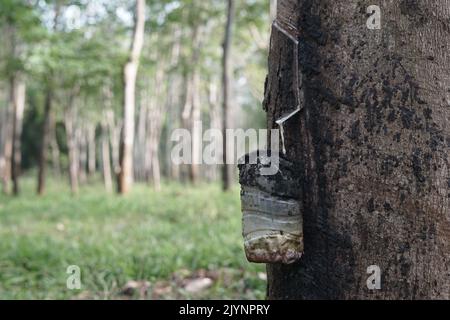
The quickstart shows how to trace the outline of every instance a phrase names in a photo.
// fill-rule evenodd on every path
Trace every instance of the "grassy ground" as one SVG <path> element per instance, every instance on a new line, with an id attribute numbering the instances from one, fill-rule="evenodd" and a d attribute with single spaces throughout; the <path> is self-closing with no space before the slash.
<path id="1" fill-rule="evenodd" d="M 162 191 L 157 194 L 144 185 L 137 185 L 129 196 L 121 197 L 106 194 L 100 183 L 82 188 L 79 196 L 71 197 L 65 181 L 51 180 L 45 197 L 37 197 L 34 193 L 34 181 L 24 178 L 22 195 L 17 199 L 0 195 L 0 299 L 172 299 L 176 298 L 223 299 L 245 299 L 264 298 L 265 284 L 264 267 L 247 263 L 242 249 L 240 212 L 238 190 L 223 195 L 218 186 L 205 185 L 194 188 L 176 184 L 164 185 Z M 67 268 L 72 264 L 81 268 L 82 290 L 70 290 L 66 288 Z M 200 290 L 189 290 L 189 284 L 204 278 L 212 280 L 208 288 Z"/>

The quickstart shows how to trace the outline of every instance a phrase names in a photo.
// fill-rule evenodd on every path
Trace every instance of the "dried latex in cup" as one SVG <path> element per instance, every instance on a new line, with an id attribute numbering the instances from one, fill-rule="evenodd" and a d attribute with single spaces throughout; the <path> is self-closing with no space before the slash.
<path id="1" fill-rule="evenodd" d="M 267 159 L 263 159 L 258 155 L 256 163 L 243 163 L 239 165 L 240 171 L 241 195 L 241 205 L 243 216 L 243 234 L 245 251 L 248 261 L 259 263 L 279 263 L 290 264 L 300 259 L 303 253 L 303 229 L 302 212 L 300 204 L 299 182 L 292 164 L 284 159 L 280 159 L 278 172 L 274 175 L 267 176 L 261 175 L 261 171 L 267 163 Z"/>

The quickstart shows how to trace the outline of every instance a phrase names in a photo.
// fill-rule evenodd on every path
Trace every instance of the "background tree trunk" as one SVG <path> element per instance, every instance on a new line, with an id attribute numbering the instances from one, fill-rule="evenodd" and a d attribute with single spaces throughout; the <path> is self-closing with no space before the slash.
<path id="1" fill-rule="evenodd" d="M 277 0 L 270 0 L 270 4 L 269 11 L 270 21 L 272 22 L 276 19 L 277 11 Z"/>
<path id="2" fill-rule="evenodd" d="M 135 28 L 130 57 L 124 68 L 124 119 L 120 149 L 120 170 L 118 184 L 119 193 L 124 194 L 129 193 L 133 180 L 133 151 L 134 135 L 135 95 L 136 80 L 139 63 L 139 60 L 143 45 L 144 38 L 145 16 L 145 0 L 136 0 L 136 19 Z"/>
<path id="3" fill-rule="evenodd" d="M 13 150 L 14 130 L 13 124 L 14 120 L 14 116 L 15 92 L 16 91 L 15 84 L 15 79 L 12 77 L 9 82 L 9 98 L 5 113 L 5 117 L 3 137 L 3 161 L 2 180 L 2 185 L 3 193 L 8 194 L 10 190 L 11 175 Z"/>
<path id="4" fill-rule="evenodd" d="M 43 195 L 45 191 L 45 187 L 47 166 L 48 152 L 50 140 L 50 135 L 52 104 L 52 90 L 49 86 L 46 93 L 44 115 L 44 121 L 42 129 L 42 137 L 40 149 L 39 165 L 38 178 L 38 185 L 37 192 L 39 195 Z"/>
<path id="5" fill-rule="evenodd" d="M 201 52 L 201 48 L 204 40 L 203 28 L 197 25 L 193 27 L 192 34 L 193 49 L 191 55 L 190 62 L 192 67 L 185 75 L 185 91 L 184 104 L 182 114 L 182 118 L 183 126 L 191 132 L 191 162 L 187 168 L 187 172 L 190 182 L 197 183 L 199 178 L 199 172 L 200 152 L 199 148 L 201 143 L 197 124 L 201 117 L 199 95 L 199 61 Z"/>
<path id="6" fill-rule="evenodd" d="M 103 178 L 106 191 L 110 193 L 113 191 L 113 186 L 111 168 L 111 162 L 110 149 L 109 138 L 108 127 L 107 122 L 103 120 L 101 128 L 102 130 L 101 142 L 102 158 L 102 162 Z"/>
<path id="7" fill-rule="evenodd" d="M 275 127 L 276 118 L 300 104 L 303 110 L 286 124 L 286 156 L 295 162 L 303 180 L 301 203 L 304 222 L 304 257 L 293 265 L 268 265 L 268 297 L 272 299 L 432 299 L 450 299 L 450 220 L 449 175 L 450 117 L 449 74 L 450 56 L 449 1 L 382 1 L 382 30 L 369 30 L 366 26 L 366 7 L 372 3 L 347 1 L 279 0 L 277 21 L 272 30 L 268 80 L 266 86 L 265 108 L 268 112 L 268 127 Z M 381 290 L 369 290 L 366 285 L 367 267 L 378 264 L 382 273 Z"/>
<path id="8" fill-rule="evenodd" d="M 167 114 L 166 129 L 166 139 L 165 143 L 166 147 L 165 152 L 166 175 L 175 181 L 179 181 L 180 166 L 172 162 L 171 155 L 171 150 L 170 146 L 172 145 L 171 136 L 173 129 L 179 127 L 179 111 L 182 102 L 180 93 L 181 89 L 182 78 L 177 74 L 173 72 L 169 72 L 167 78 L 167 83 L 171 83 L 166 88 L 166 98 L 167 96 L 166 105 Z M 174 31 L 174 43 L 171 52 L 171 56 L 168 70 L 174 69 L 179 64 L 181 47 L 181 36 L 182 34 L 181 29 L 178 25 Z"/>
<path id="9" fill-rule="evenodd" d="M 21 140 L 22 132 L 23 118 L 25 107 L 25 102 L 26 88 L 25 83 L 18 75 L 13 82 L 14 92 L 13 115 L 13 130 L 12 159 L 11 176 L 13 184 L 13 193 L 18 196 L 19 192 L 19 178 L 21 171 L 21 160 L 22 156 L 21 149 Z"/>
<path id="10" fill-rule="evenodd" d="M 221 108 L 219 94 L 220 90 L 217 84 L 218 81 L 211 79 L 208 88 L 209 115 L 210 125 L 210 129 L 219 130 L 221 131 Z M 220 167 L 216 165 L 208 165 L 207 176 L 208 181 L 212 182 L 217 181 L 218 177 L 218 170 Z M 221 155 L 222 149 L 218 153 L 215 158 L 218 160 L 222 159 L 222 153 Z"/>
<path id="11" fill-rule="evenodd" d="M 87 138 L 88 160 L 88 175 L 91 177 L 95 174 L 96 170 L 96 125 L 91 123 L 89 125 L 88 123 L 86 130 Z"/>
<path id="12" fill-rule="evenodd" d="M 72 194 L 77 194 L 79 189 L 78 173 L 79 159 L 79 152 L 77 146 L 77 141 L 76 114 L 76 110 L 74 104 L 74 96 L 69 97 L 69 104 L 68 108 L 65 113 L 65 124 L 67 141 L 69 164 L 69 180 Z"/>
<path id="13" fill-rule="evenodd" d="M 61 175 L 60 153 L 60 151 L 57 138 L 56 123 L 54 116 L 51 122 L 51 139 L 50 144 L 52 159 L 52 164 L 53 170 L 57 177 L 60 177 Z"/>
<path id="14" fill-rule="evenodd" d="M 227 156 L 229 153 L 230 143 L 226 136 L 226 130 L 230 128 L 230 120 L 231 116 L 229 110 L 230 109 L 231 91 L 233 71 L 230 60 L 231 56 L 232 34 L 234 15 L 234 0 L 228 0 L 227 20 L 226 24 L 224 41 L 223 44 L 223 59 L 222 63 L 223 73 L 223 116 L 222 122 L 223 138 L 223 159 L 224 163 L 222 169 L 222 186 L 224 190 L 229 190 L 231 187 L 233 176 L 233 169 L 231 165 L 227 164 Z"/>
<path id="15" fill-rule="evenodd" d="M 0 111 L 0 181 L 3 181 L 3 177 L 5 166 L 6 162 L 5 164 L 4 146 L 6 138 L 6 125 L 7 121 L 8 105 L 9 104 L 5 103 L 5 106 L 1 106 Z M 6 101 L 6 91 L 4 87 L 0 85 L 0 101 Z"/>

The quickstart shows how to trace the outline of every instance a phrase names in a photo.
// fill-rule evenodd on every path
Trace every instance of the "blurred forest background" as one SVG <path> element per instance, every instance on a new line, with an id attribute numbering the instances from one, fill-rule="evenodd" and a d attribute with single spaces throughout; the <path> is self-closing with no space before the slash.
<path id="1" fill-rule="evenodd" d="M 236 184 L 236 167 L 216 165 L 175 165 L 170 158 L 173 145 L 171 134 L 177 127 L 191 130 L 195 121 L 202 121 L 204 128 L 265 128 L 265 117 L 261 105 L 264 91 L 270 28 L 276 1 L 262 0 L 72 0 L 0 0 L 0 175 L 2 192 L 0 199 L 0 298 L 68 298 L 91 299 L 148 298 L 162 299 L 183 298 L 263 298 L 265 289 L 265 273 L 262 267 L 248 264 L 245 260 L 241 238 L 239 193 Z M 82 290 L 68 290 L 66 268 L 78 264 L 82 273 Z M 194 150 L 202 137 L 193 135 Z"/>

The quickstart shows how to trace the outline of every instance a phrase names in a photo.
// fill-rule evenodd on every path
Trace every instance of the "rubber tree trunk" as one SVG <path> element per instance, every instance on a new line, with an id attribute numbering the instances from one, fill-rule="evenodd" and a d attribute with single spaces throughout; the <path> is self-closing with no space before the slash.
<path id="1" fill-rule="evenodd" d="M 52 69 L 50 71 L 49 77 L 45 95 L 44 120 L 41 132 L 41 140 L 39 160 L 38 169 L 38 176 L 37 191 L 38 195 L 43 195 L 45 192 L 48 155 L 49 148 L 51 141 L 52 114 L 53 92 L 52 83 L 54 74 Z M 61 15 L 61 5 L 60 1 L 56 1 L 55 4 L 53 22 L 53 31 L 58 32 L 60 13 Z"/>
<path id="2" fill-rule="evenodd" d="M 95 124 L 89 124 L 86 129 L 87 131 L 88 156 L 88 175 L 91 177 L 95 174 L 96 170 L 96 128 Z"/>
<path id="3" fill-rule="evenodd" d="M 374 14 L 372 9 L 366 15 L 366 1 L 337 2 L 332 0 L 280 0 L 278 6 L 278 16 L 272 32 L 265 106 L 268 112 L 268 126 L 276 128 L 275 119 L 300 103 L 303 110 L 285 124 L 286 157 L 295 162 L 303 183 L 300 201 L 304 210 L 304 257 L 294 265 L 268 265 L 268 297 L 272 299 L 450 299 L 450 200 L 449 196 L 450 116 L 449 98 L 450 30 L 445 22 L 450 19 L 450 1 L 383 1 L 381 7 L 381 29 L 368 28 L 366 22 Z M 368 267 L 378 265 L 381 272 L 381 290 L 371 290 L 367 285 Z"/>
<path id="4" fill-rule="evenodd" d="M 182 114 L 182 118 L 183 126 L 191 132 L 191 161 L 187 167 L 183 166 L 187 171 L 190 182 L 196 184 L 199 180 L 200 150 L 199 150 L 201 141 L 199 123 L 201 119 L 201 108 L 199 99 L 200 91 L 199 65 L 200 59 L 201 49 L 204 39 L 203 28 L 198 25 L 193 27 L 192 34 L 192 38 L 193 48 L 190 59 L 192 68 L 184 75 L 185 83 L 185 87 L 184 104 Z"/>
<path id="5" fill-rule="evenodd" d="M 179 127 L 179 112 L 181 104 L 181 76 L 175 72 L 167 72 L 167 82 L 171 84 L 166 87 L 166 107 L 167 113 L 166 130 L 169 134 L 166 135 L 166 146 L 172 146 L 171 135 L 173 129 Z M 181 35 L 182 33 L 180 27 L 176 26 L 173 32 L 174 43 L 172 47 L 169 70 L 173 70 L 178 66 L 180 59 L 181 43 Z M 179 176 L 180 170 L 179 165 L 173 163 L 171 157 L 171 148 L 167 147 L 164 159 L 165 161 L 166 175 L 175 181 L 179 181 Z"/>
<path id="6" fill-rule="evenodd" d="M 191 124 L 192 146 L 192 164 L 190 165 L 189 172 L 190 181 L 195 184 L 199 182 L 200 177 L 201 151 L 201 126 L 199 125 L 201 120 L 200 89 L 200 78 L 197 69 L 192 76 L 192 106 L 190 122 Z"/>
<path id="7" fill-rule="evenodd" d="M 134 177 L 140 181 L 145 181 L 145 155 L 146 147 L 142 147 L 146 145 L 147 130 L 148 130 L 146 123 L 147 115 L 147 107 L 145 102 L 147 93 L 148 89 L 146 88 L 140 92 L 141 100 L 138 118 L 138 124 L 136 129 L 137 133 L 136 139 L 134 147 Z M 144 86 L 148 87 L 149 83 Z"/>
<path id="8" fill-rule="evenodd" d="M 135 29 L 133 38 L 131 51 L 129 59 L 124 68 L 124 107 L 123 105 L 124 119 L 120 149 L 120 171 L 118 179 L 118 192 L 124 195 L 130 191 L 133 180 L 133 151 L 135 123 L 134 117 L 135 115 L 135 98 L 136 80 L 140 55 L 142 50 L 144 39 L 145 15 L 145 0 L 136 0 L 136 18 Z"/>
<path id="9" fill-rule="evenodd" d="M 230 148 L 232 144 L 227 138 L 226 130 L 230 128 L 231 123 L 230 122 L 231 117 L 230 112 L 230 102 L 232 94 L 231 92 L 233 71 L 231 64 L 231 57 L 232 35 L 233 24 L 235 7 L 234 0 L 228 0 L 227 18 L 226 23 L 224 40 L 223 44 L 222 71 L 223 107 L 222 123 L 223 137 L 223 161 L 224 163 L 222 169 L 222 186 L 225 191 L 229 190 L 231 187 L 233 176 L 233 169 L 231 165 L 227 163 L 227 157 L 231 152 Z"/>
<path id="10" fill-rule="evenodd" d="M 104 119 L 101 124 L 101 128 L 102 130 L 101 135 L 102 165 L 103 175 L 103 179 L 106 191 L 110 193 L 113 191 L 113 186 L 111 168 L 111 163 L 110 146 L 109 141 L 108 124 Z"/>
<path id="11" fill-rule="evenodd" d="M 9 82 L 9 97 L 8 103 L 6 107 L 5 116 L 3 136 L 3 148 L 2 152 L 3 157 L 2 172 L 2 187 L 3 193 L 7 194 L 10 193 L 10 189 L 11 177 L 12 173 L 11 171 L 12 167 L 13 145 L 14 136 L 13 131 L 14 114 L 15 94 L 16 91 L 15 86 L 15 80 L 13 76 Z"/>
<path id="12" fill-rule="evenodd" d="M 13 186 L 13 193 L 18 196 L 19 193 L 19 178 L 21 171 L 21 142 L 23 119 L 25 107 L 25 101 L 26 89 L 25 82 L 19 77 L 17 77 L 14 82 L 14 92 L 13 115 L 13 121 L 12 156 L 11 171 L 11 175 Z"/>
<path id="13" fill-rule="evenodd" d="M 60 153 L 57 136 L 56 123 L 54 117 L 52 117 L 51 126 L 51 137 L 50 144 L 52 160 L 52 168 L 57 177 L 61 177 Z"/>
<path id="14" fill-rule="evenodd" d="M 221 107 L 219 99 L 220 92 L 218 82 L 210 78 L 210 83 L 208 87 L 208 95 L 209 111 L 210 129 L 221 130 Z M 218 171 L 219 167 L 215 165 L 207 165 L 207 178 L 209 182 L 218 181 Z M 222 156 L 221 154 L 222 150 L 220 150 L 216 157 L 217 160 L 220 160 Z"/>
<path id="15" fill-rule="evenodd" d="M 51 123 L 52 101 L 52 90 L 49 86 L 46 93 L 44 111 L 44 120 L 42 128 L 42 136 L 40 148 L 39 164 L 38 173 L 38 186 L 37 191 L 38 195 L 43 195 L 45 191 L 48 154 L 48 152 L 51 136 Z"/>
<path id="16" fill-rule="evenodd" d="M 88 150 L 87 133 L 86 126 L 80 125 L 75 128 L 77 145 L 79 158 L 78 173 L 78 178 L 81 185 L 87 182 L 87 177 L 88 155 Z"/>
<path id="17" fill-rule="evenodd" d="M 68 149 L 69 171 L 69 179 L 71 191 L 74 195 L 78 194 L 79 188 L 78 174 L 79 158 L 79 152 L 77 146 L 76 129 L 76 109 L 74 105 L 74 96 L 69 97 L 69 104 L 68 108 L 65 113 L 65 124 L 67 144 Z"/>
<path id="18" fill-rule="evenodd" d="M 3 176 L 5 167 L 4 146 L 5 141 L 6 137 L 6 132 L 7 114 L 8 108 L 4 106 L 0 107 L 0 180 L 3 181 Z M 0 101 L 6 101 L 5 95 L 6 95 L 4 88 L 5 87 L 0 87 Z"/>
<path id="19" fill-rule="evenodd" d="M 270 4 L 269 11 L 270 21 L 272 22 L 276 19 L 277 11 L 277 0 L 270 0 Z"/>

